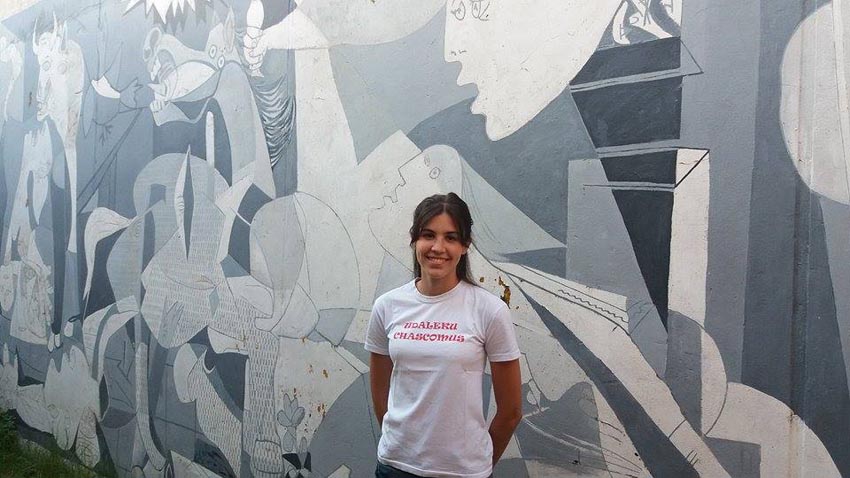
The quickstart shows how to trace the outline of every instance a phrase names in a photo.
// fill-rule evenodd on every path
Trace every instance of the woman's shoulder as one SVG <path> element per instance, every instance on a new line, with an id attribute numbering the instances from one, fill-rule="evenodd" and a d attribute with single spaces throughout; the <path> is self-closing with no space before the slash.
<path id="1" fill-rule="evenodd" d="M 484 287 L 474 284 L 464 283 L 468 296 L 473 297 L 477 309 L 488 314 L 493 314 L 499 311 L 499 310 L 508 308 L 507 304 L 497 295 Z"/>
<path id="2" fill-rule="evenodd" d="M 376 298 L 373 304 L 373 308 L 390 304 L 394 301 L 408 297 L 412 294 L 415 288 L 413 280 L 412 280 L 383 293 Z"/>

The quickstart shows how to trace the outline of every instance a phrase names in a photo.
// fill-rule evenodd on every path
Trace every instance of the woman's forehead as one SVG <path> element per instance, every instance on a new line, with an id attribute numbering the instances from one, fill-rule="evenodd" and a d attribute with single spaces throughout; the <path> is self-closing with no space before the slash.
<path id="1" fill-rule="evenodd" d="M 425 230 L 430 230 L 434 232 L 457 232 L 458 227 L 453 217 L 448 212 L 441 212 L 441 213 L 433 217 L 425 223 L 422 229 Z"/>

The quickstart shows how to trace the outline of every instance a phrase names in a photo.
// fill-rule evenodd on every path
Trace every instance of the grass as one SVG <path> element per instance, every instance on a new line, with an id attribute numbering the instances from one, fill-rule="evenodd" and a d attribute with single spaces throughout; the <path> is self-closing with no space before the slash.
<path id="1" fill-rule="evenodd" d="M 25 477 L 48 478 L 58 477 L 77 478 L 92 478 L 97 476 L 94 472 L 84 467 L 67 462 L 59 452 L 58 449 L 48 450 L 35 446 L 22 446 L 19 441 L 14 418 L 8 411 L 0 410 L 0 478 L 21 478 Z"/>

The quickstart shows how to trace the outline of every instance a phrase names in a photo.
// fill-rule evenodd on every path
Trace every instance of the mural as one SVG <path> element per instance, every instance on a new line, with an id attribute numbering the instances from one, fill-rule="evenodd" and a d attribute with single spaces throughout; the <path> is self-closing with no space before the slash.
<path id="1" fill-rule="evenodd" d="M 412 259 L 405 228 L 415 206 L 426 195 L 455 191 L 468 201 L 475 217 L 472 263 L 476 278 L 510 305 L 521 346 L 525 414 L 495 476 L 749 477 L 850 475 L 850 251 L 846 233 L 850 220 L 850 7 L 846 0 L 741 2 L 696 0 L 409 0 L 358 2 L 347 0 L 114 0 L 67 2 L 44 0 L 8 14 L 0 24 L 0 408 L 15 410 L 22 434 L 50 441 L 87 466 L 124 476 L 368 477 L 373 474 L 379 431 L 370 410 L 365 329 L 375 297 L 411 279 Z M 494 398 L 485 392 L 485 410 L 494 414 Z"/>

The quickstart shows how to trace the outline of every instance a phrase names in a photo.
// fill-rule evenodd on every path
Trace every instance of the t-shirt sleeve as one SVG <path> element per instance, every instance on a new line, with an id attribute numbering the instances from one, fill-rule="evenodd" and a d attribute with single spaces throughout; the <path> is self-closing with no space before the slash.
<path id="1" fill-rule="evenodd" d="M 387 334 L 385 323 L 386 318 L 384 302 L 380 298 L 374 303 L 369 322 L 364 347 L 368 351 L 384 355 L 389 355 L 389 340 Z"/>
<path id="2" fill-rule="evenodd" d="M 501 362 L 514 360 L 520 358 L 520 353 L 513 324 L 511 318 L 509 308 L 504 304 L 502 304 L 496 311 L 485 332 L 485 350 L 489 361 L 494 362 Z"/>

